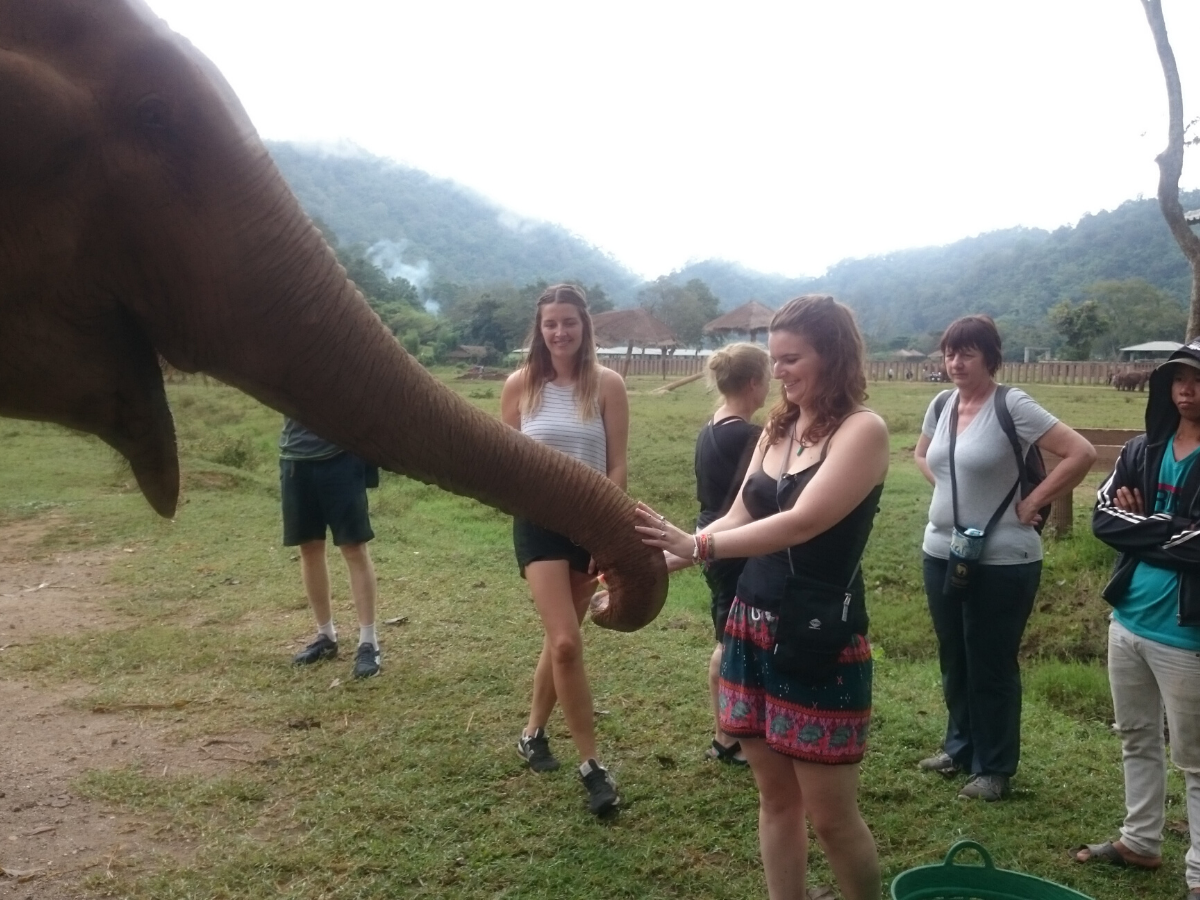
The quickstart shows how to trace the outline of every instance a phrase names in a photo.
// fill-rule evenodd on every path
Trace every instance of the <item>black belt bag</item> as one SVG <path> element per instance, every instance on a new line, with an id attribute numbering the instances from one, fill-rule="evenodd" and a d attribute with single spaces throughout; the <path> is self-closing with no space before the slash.
<path id="1" fill-rule="evenodd" d="M 840 653 L 849 645 L 855 632 L 850 584 L 843 588 L 800 575 L 793 574 L 787 578 L 784 596 L 777 619 L 774 637 L 773 661 L 775 668 L 784 674 L 812 683 L 826 681 L 835 674 Z M 859 570 L 856 566 L 851 582 Z"/>

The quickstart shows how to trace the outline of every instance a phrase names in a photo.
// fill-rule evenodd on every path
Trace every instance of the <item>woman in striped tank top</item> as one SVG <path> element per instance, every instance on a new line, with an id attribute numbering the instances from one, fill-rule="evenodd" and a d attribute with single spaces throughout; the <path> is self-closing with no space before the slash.
<path id="1" fill-rule="evenodd" d="M 548 287 L 538 299 L 527 362 L 506 380 L 501 397 L 501 417 L 506 424 L 596 469 L 625 490 L 627 463 L 628 405 L 623 378 L 598 363 L 585 292 L 575 285 L 561 284 Z M 596 816 L 613 812 L 620 803 L 613 779 L 597 760 L 592 697 L 583 663 L 581 627 L 596 582 L 588 552 L 561 535 L 522 519 L 513 519 L 514 546 L 520 571 L 526 580 L 546 635 L 534 675 L 531 714 L 516 748 L 535 773 L 553 771 L 560 765 L 550 751 L 544 728 L 556 703 L 560 705 L 582 762 L 578 770 L 589 795 L 589 807 Z"/>

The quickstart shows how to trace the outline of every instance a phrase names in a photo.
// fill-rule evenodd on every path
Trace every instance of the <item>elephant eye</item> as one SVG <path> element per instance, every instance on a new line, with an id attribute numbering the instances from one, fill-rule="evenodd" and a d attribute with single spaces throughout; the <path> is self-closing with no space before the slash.
<path id="1" fill-rule="evenodd" d="M 136 106 L 136 117 L 139 127 L 154 130 L 164 130 L 169 126 L 170 118 L 168 105 L 160 98 L 152 95 L 142 99 Z"/>

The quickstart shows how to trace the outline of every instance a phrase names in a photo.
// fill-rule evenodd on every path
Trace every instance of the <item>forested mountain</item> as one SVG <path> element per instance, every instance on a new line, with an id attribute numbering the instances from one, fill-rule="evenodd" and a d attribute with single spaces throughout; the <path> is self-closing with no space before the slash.
<path id="1" fill-rule="evenodd" d="M 598 283 L 619 303 L 632 304 L 640 279 L 604 253 L 558 226 L 522 219 L 461 186 L 365 153 L 353 156 L 330 155 L 288 143 L 268 142 L 268 149 L 307 212 L 327 224 L 343 244 L 362 244 L 377 249 L 368 255 L 390 275 L 401 275 L 425 292 L 441 281 L 462 284 L 550 282 L 572 280 L 589 285 Z"/>
<path id="2" fill-rule="evenodd" d="M 1129 200 L 1114 210 L 1086 216 L 1076 224 L 1051 231 L 1021 228 L 992 232 L 940 247 L 913 249 L 862 259 L 850 259 L 837 263 L 819 278 L 789 279 L 752 272 L 730 263 L 710 261 L 693 265 L 671 275 L 671 281 L 681 284 L 692 278 L 702 278 L 730 309 L 753 297 L 773 307 L 787 297 L 812 290 L 831 293 L 854 307 L 865 332 L 880 340 L 938 330 L 954 318 L 968 312 L 986 312 L 999 320 L 1010 331 L 1043 331 L 1043 341 L 1049 341 L 1047 311 L 1062 301 L 1084 301 L 1094 283 L 1140 279 L 1171 296 L 1183 308 L 1191 288 L 1188 265 L 1164 222 L 1156 199 Z M 1200 207 L 1200 190 L 1183 195 L 1184 208 Z"/>
<path id="3" fill-rule="evenodd" d="M 1072 347 L 1107 354 L 1117 345 L 1155 338 L 1182 337 L 1181 313 L 1189 292 L 1190 272 L 1163 220 L 1156 199 L 1135 199 L 1053 231 L 1019 228 L 987 233 L 940 247 L 914 249 L 839 262 L 818 278 L 790 278 L 753 271 L 720 259 L 695 263 L 646 285 L 616 261 L 558 226 L 520 219 L 460 185 L 367 154 L 336 156 L 280 142 L 268 147 L 305 208 L 335 234 L 345 250 L 416 286 L 423 300 L 435 299 L 452 312 L 448 325 L 461 337 L 481 341 L 496 330 L 495 309 L 504 308 L 506 341 L 488 340 L 497 346 L 516 343 L 525 294 L 538 283 L 571 280 L 623 307 L 663 293 L 663 282 L 684 288 L 699 281 L 727 311 L 753 298 L 773 307 L 802 292 L 829 292 L 853 306 L 873 347 L 925 346 L 951 319 L 969 312 L 986 312 L 998 319 L 1007 346 Z M 1082 304 L 1096 302 L 1107 330 L 1093 326 L 1091 335 L 1066 335 L 1064 323 L 1083 323 L 1091 314 Z M 393 324 L 398 334 L 412 332 L 411 313 Z M 1200 208 L 1200 190 L 1183 196 L 1185 208 Z M 421 346 L 431 342 L 431 324 L 418 327 Z M 454 339 L 448 331 L 435 342 L 445 346 Z M 902 222 L 898 223 L 897 242 L 903 242 Z"/>

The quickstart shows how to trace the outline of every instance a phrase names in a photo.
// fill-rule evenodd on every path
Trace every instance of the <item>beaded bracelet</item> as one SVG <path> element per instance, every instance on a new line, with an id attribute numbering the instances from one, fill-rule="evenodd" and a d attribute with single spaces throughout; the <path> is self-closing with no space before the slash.
<path id="1" fill-rule="evenodd" d="M 714 535 L 707 533 L 696 533 L 694 536 L 693 563 L 705 565 L 715 559 L 715 540 Z"/>

